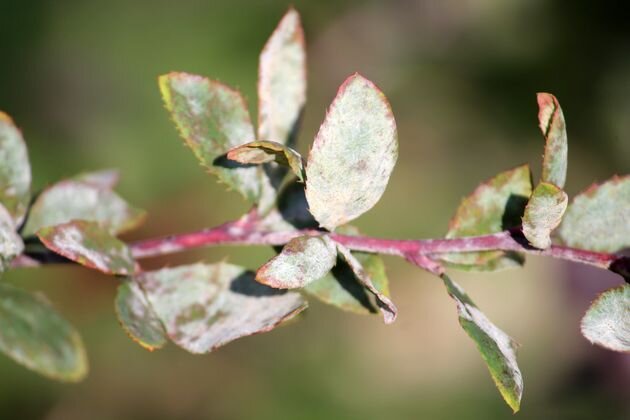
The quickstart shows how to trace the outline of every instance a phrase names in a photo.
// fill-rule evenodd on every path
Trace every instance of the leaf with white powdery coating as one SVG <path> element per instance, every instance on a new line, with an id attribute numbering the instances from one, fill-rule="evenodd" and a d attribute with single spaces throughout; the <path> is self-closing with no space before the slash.
<path id="1" fill-rule="evenodd" d="M 118 170 L 114 169 L 105 169 L 103 170 L 93 171 L 80 173 L 72 178 L 73 180 L 93 185 L 100 188 L 112 190 L 116 186 L 120 180 L 120 174 Z"/>
<path id="2" fill-rule="evenodd" d="M 200 162 L 211 172 L 217 175 L 219 179 L 240 193 L 250 202 L 257 202 L 261 194 L 262 167 L 229 167 L 228 162 L 218 162 L 217 159 L 224 155 L 228 150 L 254 138 L 255 134 L 245 102 L 239 92 L 221 83 L 199 76 L 175 72 L 160 76 L 159 83 L 163 100 L 175 123 L 181 136 Z"/>
<path id="3" fill-rule="evenodd" d="M 140 287 L 132 279 L 124 281 L 118 288 L 115 302 L 115 306 L 117 317 L 121 325 L 130 338 L 141 346 L 150 351 L 161 348 L 167 343 L 167 339 L 165 330 Z"/>
<path id="4" fill-rule="evenodd" d="M 330 107 L 311 148 L 306 167 L 306 194 L 310 211 L 321 226 L 331 230 L 358 217 L 373 207 L 383 194 L 397 159 L 398 149 L 396 126 L 391 108 L 383 93 L 370 81 L 355 73 L 343 83 Z"/>
<path id="5" fill-rule="evenodd" d="M 72 180 L 66 180 L 57 183 L 48 188 L 41 193 L 31 208 L 29 216 L 22 233 L 26 236 L 34 235 L 41 228 L 62 224 L 74 220 L 85 220 L 97 222 L 113 234 L 121 233 L 135 228 L 144 220 L 146 213 L 142 210 L 132 207 L 116 193 L 95 183 Z"/>
<path id="6" fill-rule="evenodd" d="M 553 184 L 563 189 L 566 180 L 567 164 L 568 143 L 567 139 L 566 126 L 562 110 L 557 99 L 552 94 L 546 93 L 537 93 L 537 100 L 539 108 L 538 118 L 539 122 L 539 126 L 545 138 L 545 150 L 543 158 L 542 174 L 541 181 Z"/>
<path id="7" fill-rule="evenodd" d="M 306 236 L 296 237 L 288 242 L 283 248 L 280 254 L 270 260 L 257 270 L 256 281 L 274 288 L 290 289 L 303 287 L 312 282 L 321 278 L 327 274 L 335 264 L 337 259 L 337 250 L 334 243 L 327 235 L 317 236 Z"/>
<path id="8" fill-rule="evenodd" d="M 291 148 L 282 144 L 271 141 L 254 141 L 236 147 L 227 152 L 227 158 L 243 164 L 261 164 L 270 162 L 274 162 L 287 167 L 294 173 L 301 182 L 304 182 L 304 174 L 303 161 L 301 156 L 298 152 Z"/>
<path id="9" fill-rule="evenodd" d="M 94 222 L 76 220 L 69 223 L 43 228 L 37 232 L 38 237 L 47 248 L 60 255 L 89 268 L 95 269 L 107 274 L 120 275 L 132 275 L 135 270 L 135 262 L 130 250 L 126 244 L 113 236 L 106 230 Z"/>
<path id="10" fill-rule="evenodd" d="M 390 324 L 395 321 L 398 312 L 396 307 L 389 297 L 385 293 L 380 291 L 375 285 L 368 271 L 366 271 L 358 259 L 351 253 L 349 249 L 337 242 L 337 248 L 339 253 L 348 264 L 360 282 L 375 296 L 378 306 L 381 311 L 385 323 Z"/>
<path id="11" fill-rule="evenodd" d="M 284 144 L 292 144 L 306 99 L 306 57 L 303 32 L 298 12 L 291 8 L 284 16 L 263 49 L 260 56 L 258 86 L 259 107 L 258 128 L 258 139 L 269 139 Z"/>
<path id="12" fill-rule="evenodd" d="M 464 291 L 446 275 L 442 274 L 442 278 L 449 294 L 456 302 L 460 324 L 465 331 L 476 344 L 483 358 L 498 389 L 506 402 L 515 413 L 519 410 L 523 389 L 523 383 L 522 376 L 516 361 L 516 354 L 517 344 L 507 335 L 493 324 L 476 306 Z"/>
<path id="13" fill-rule="evenodd" d="M 583 335 L 590 341 L 595 344 L 614 351 L 630 353 L 630 284 L 627 283 L 619 287 L 607 290 L 603 293 L 593 302 L 583 318 L 581 322 L 581 330 Z"/>
<path id="14" fill-rule="evenodd" d="M 601 252 L 617 252 L 630 246 L 630 176 L 615 177 L 599 185 L 594 185 L 575 197 L 569 206 L 558 230 L 559 237 L 567 246 Z"/>
<path id="15" fill-rule="evenodd" d="M 21 133 L 12 120 L 8 115 L 0 111 L 0 202 L 8 211 L 18 226 L 20 224 L 26 212 L 30 198 L 31 176 L 31 170 L 26 146 Z"/>
<path id="16" fill-rule="evenodd" d="M 241 267 L 225 263 L 216 264 L 198 264 L 165 269 L 139 274 L 136 278 L 156 314 L 163 324 L 170 339 L 181 347 L 193 353 L 207 353 L 238 338 L 269 331 L 303 311 L 308 306 L 299 293 L 276 290 L 255 282 L 253 273 Z"/>
<path id="17" fill-rule="evenodd" d="M 566 193 L 558 187 L 552 184 L 541 182 L 536 187 L 526 207 L 523 219 L 523 233 L 531 245 L 540 249 L 548 249 L 551 245 L 551 233 L 560 223 L 568 203 L 568 198 Z"/>
<path id="18" fill-rule="evenodd" d="M 484 235 L 495 233 L 520 226 L 525 207 L 532 192 L 531 172 L 528 165 L 523 165 L 513 169 L 502 172 L 479 185 L 470 195 L 463 199 L 450 223 L 446 238 L 453 238 Z M 437 258 L 455 268 L 467 270 L 481 270 L 486 271 L 519 266 L 524 263 L 524 255 L 514 252 L 492 251 L 441 254 Z"/>
<path id="19" fill-rule="evenodd" d="M 86 353 L 81 338 L 75 329 L 64 319 L 40 296 L 29 293 L 6 284 L 0 282 L 0 351 L 18 363 L 40 374 L 59 381 L 78 382 L 86 376 L 88 369 Z"/>
<path id="20" fill-rule="evenodd" d="M 24 248 L 23 242 L 20 236 L 17 234 L 14 220 L 6 209 L 0 203 L 0 273 L 2 273 L 9 265 L 12 260 L 23 252 Z"/>

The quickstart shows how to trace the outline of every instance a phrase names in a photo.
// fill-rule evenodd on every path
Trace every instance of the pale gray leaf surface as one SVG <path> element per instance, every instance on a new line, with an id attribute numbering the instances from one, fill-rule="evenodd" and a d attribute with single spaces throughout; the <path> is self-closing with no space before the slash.
<path id="1" fill-rule="evenodd" d="M 23 139 L 22 134 L 8 115 L 0 111 L 0 203 L 7 209 L 18 226 L 21 223 L 30 200 L 31 174 L 31 170 L 26 146 Z"/>
<path id="2" fill-rule="evenodd" d="M 17 233 L 15 223 L 12 217 L 6 209 L 0 203 L 0 273 L 6 269 L 12 260 L 23 252 L 24 246 L 22 239 Z"/>
<path id="3" fill-rule="evenodd" d="M 117 185 L 120 180 L 120 174 L 118 170 L 114 169 L 106 169 L 102 170 L 94 171 L 80 173 L 72 178 L 74 180 L 85 183 L 93 185 L 100 188 L 112 190 Z"/>
<path id="4" fill-rule="evenodd" d="M 161 323 L 150 304 L 147 300 L 141 288 L 132 279 L 124 281 L 118 288 L 115 302 L 115 306 L 117 317 L 122 327 L 132 340 L 136 342 L 143 347 L 150 351 L 162 348 L 167 342 L 166 333 Z"/>
<path id="5" fill-rule="evenodd" d="M 593 302 L 583 318 L 581 324 L 581 330 L 583 335 L 590 341 L 595 344 L 614 351 L 630 353 L 630 284 L 626 283 L 619 287 L 608 290 L 603 293 Z"/>
<path id="6" fill-rule="evenodd" d="M 560 223 L 568 203 L 568 198 L 566 193 L 558 187 L 552 184 L 541 182 L 536 187 L 526 207 L 523 219 L 523 233 L 531 245 L 540 249 L 545 249 L 551 247 L 551 233 Z"/>
<path id="7" fill-rule="evenodd" d="M 539 122 L 539 126 L 545 138 L 545 150 L 543 158 L 542 174 L 541 181 L 553 184 L 560 188 L 564 187 L 566 178 L 567 168 L 568 143 L 567 139 L 566 126 L 562 110 L 557 99 L 552 94 L 546 93 L 537 93 L 537 99 L 539 110 L 538 116 Z"/>
<path id="8" fill-rule="evenodd" d="M 206 353 L 241 337 L 269 331 L 298 314 L 308 306 L 299 293 L 282 291 L 270 288 L 256 282 L 253 273 L 241 267 L 225 263 L 217 264 L 198 264 L 165 269 L 139 274 L 136 278 L 159 319 L 163 324 L 170 339 L 178 345 L 193 353 Z"/>
<path id="9" fill-rule="evenodd" d="M 331 105 L 315 139 L 308 158 L 306 170 L 306 194 L 310 211 L 321 226 L 331 230 L 356 218 L 370 209 L 376 204 L 384 192 L 398 156 L 398 147 L 396 125 L 390 105 L 382 92 L 370 81 L 355 73 L 344 82 Z"/>
<path id="10" fill-rule="evenodd" d="M 281 253 L 259 268 L 256 274 L 256 280 L 261 283 L 275 288 L 286 289 L 300 288 L 325 276 L 335 265 L 337 258 L 337 250 L 334 243 L 327 235 L 317 236 L 307 236 L 295 237 L 283 247 Z"/>

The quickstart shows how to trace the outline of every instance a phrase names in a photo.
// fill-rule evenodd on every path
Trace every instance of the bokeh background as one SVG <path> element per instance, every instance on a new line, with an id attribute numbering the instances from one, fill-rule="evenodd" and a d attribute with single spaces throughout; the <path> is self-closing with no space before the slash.
<path id="1" fill-rule="evenodd" d="M 293 1 L 303 18 L 308 44 L 309 98 L 298 150 L 305 153 L 339 84 L 355 70 L 374 80 L 390 98 L 399 127 L 401 157 L 382 201 L 356 223 L 367 234 L 401 238 L 440 237 L 460 199 L 484 179 L 526 161 L 539 173 L 543 142 L 537 126 L 535 92 L 548 91 L 558 95 L 566 116 L 570 141 L 568 192 L 573 195 L 594 181 L 630 172 L 630 26 L 621 1 L 470 0 L 320 1 Z M 0 357 L 0 418 L 5 419 L 398 419 L 507 419 L 513 416 L 498 394 L 473 344 L 459 327 L 454 306 L 437 280 L 394 258 L 385 260 L 400 315 L 394 326 L 384 326 L 378 317 L 352 316 L 314 302 L 302 321 L 261 336 L 242 339 L 208 356 L 192 356 L 173 346 L 151 354 L 130 341 L 118 326 L 113 310 L 116 281 L 74 266 L 9 271 L 1 280 L 43 292 L 84 335 L 92 370 L 86 382 L 73 385 L 52 383 Z M 0 108 L 14 117 L 26 137 L 32 161 L 35 189 L 84 170 L 114 167 L 122 170 L 121 194 L 150 213 L 145 226 L 127 237 L 131 240 L 197 229 L 237 217 L 247 208 L 237 194 L 226 192 L 200 168 L 190 151 L 183 147 L 162 105 L 155 78 L 173 69 L 206 75 L 242 89 L 254 114 L 258 52 L 288 6 L 286 1 L 257 0 L 105 1 L 0 0 Z M 591 298 L 620 281 L 604 272 L 531 257 L 523 270 L 477 275 L 453 273 L 491 319 L 522 344 L 519 355 L 526 384 L 520 419 L 630 419 L 630 357 L 594 348 L 579 335 L 579 320 Z M 145 268 L 223 258 L 255 268 L 273 254 L 266 248 L 211 248 L 145 262 Z"/>

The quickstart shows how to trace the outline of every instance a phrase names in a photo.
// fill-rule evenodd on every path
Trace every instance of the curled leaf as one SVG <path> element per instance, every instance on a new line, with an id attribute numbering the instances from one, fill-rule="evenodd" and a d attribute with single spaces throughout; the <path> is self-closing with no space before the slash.
<path id="1" fill-rule="evenodd" d="M 523 233 L 532 246 L 541 249 L 545 249 L 551 246 L 551 241 L 550 234 L 560 223 L 568 203 L 568 198 L 566 193 L 558 187 L 552 184 L 541 182 L 535 189 L 526 207 L 523 219 Z"/>
<path id="2" fill-rule="evenodd" d="M 135 228 L 144 220 L 146 213 L 142 210 L 132 207 L 118 195 L 109 189 L 102 188 L 102 183 L 78 181 L 74 180 L 67 180 L 56 183 L 41 193 L 31 208 L 29 216 L 22 232 L 24 236 L 32 236 L 41 228 L 62 224 L 74 220 L 85 220 L 97 222 L 112 234 L 118 234 Z"/>
<path id="3" fill-rule="evenodd" d="M 383 194 L 397 159 L 398 149 L 396 126 L 390 105 L 382 92 L 370 81 L 355 73 L 347 79 L 340 88 L 315 139 L 309 155 L 306 170 L 306 194 L 310 211 L 321 226 L 331 230 L 356 218 L 373 207 Z"/>
<path id="4" fill-rule="evenodd" d="M 274 162 L 287 167 L 296 175 L 301 182 L 304 182 L 304 174 L 303 161 L 301 156 L 298 152 L 291 148 L 282 144 L 270 141 L 254 141 L 242 145 L 232 149 L 227 153 L 227 158 L 243 164 L 261 164 L 269 162 Z"/>
<path id="5" fill-rule="evenodd" d="M 31 176 L 31 170 L 26 146 L 23 139 L 22 134 L 8 115 L 0 111 L 0 202 L 7 210 L 18 226 L 21 223 L 29 203 L 30 198 Z"/>
<path id="6" fill-rule="evenodd" d="M 142 273 L 136 277 L 153 309 L 165 328 L 168 337 L 179 346 L 193 353 L 206 353 L 241 337 L 269 331 L 298 314 L 308 306 L 298 293 L 281 291 L 267 287 L 256 282 L 252 273 L 241 267 L 224 263 L 217 264 L 198 264 Z"/>
<path id="7" fill-rule="evenodd" d="M 567 164 L 568 143 L 567 139 L 566 126 L 562 110 L 556 97 L 548 93 L 537 93 L 537 100 L 539 108 L 538 118 L 539 122 L 539 126 L 545 138 L 545 150 L 543 158 L 542 177 L 542 182 L 551 183 L 563 189 L 566 180 Z"/>
<path id="8" fill-rule="evenodd" d="M 88 369 L 86 353 L 81 338 L 75 329 L 64 319 L 41 297 L 16 288 L 4 283 L 0 283 L 0 351 L 18 363 L 40 374 L 59 381 L 78 382 L 86 376 Z"/>
<path id="9" fill-rule="evenodd" d="M 325 276 L 336 263 L 337 255 L 337 250 L 333 241 L 326 235 L 320 236 L 303 236 L 292 239 L 284 247 L 281 253 L 259 268 L 256 274 L 256 280 L 261 283 L 275 288 L 288 289 L 303 287 L 312 282 Z"/>
<path id="10" fill-rule="evenodd" d="M 282 19 L 263 49 L 260 56 L 258 86 L 259 105 L 258 130 L 258 138 L 271 140 L 284 144 L 292 144 L 306 99 L 306 57 L 303 32 L 298 12 L 291 7 Z"/>
<path id="11" fill-rule="evenodd" d="M 630 353 L 630 284 L 626 283 L 619 287 L 607 290 L 603 293 L 593 302 L 583 318 L 581 322 L 581 330 L 583 335 L 594 344 L 601 346 L 608 349 L 621 352 Z"/>
<path id="12" fill-rule="evenodd" d="M 599 185 L 594 185 L 575 197 L 568 207 L 558 232 L 561 239 L 567 246 L 602 252 L 617 252 L 630 246 L 630 176 L 615 177 Z"/>
<path id="13" fill-rule="evenodd" d="M 160 321 L 149 303 L 140 287 L 132 280 L 124 281 L 118 288 L 115 303 L 115 307 L 118 320 L 125 331 L 131 338 L 141 346 L 151 351 L 162 348 L 167 343 L 166 333 Z"/>
<path id="14" fill-rule="evenodd" d="M 96 223 L 82 220 L 76 220 L 64 224 L 42 228 L 37 233 L 38 237 L 47 248 L 68 259 L 90 268 L 95 269 L 107 274 L 122 275 L 131 275 L 135 270 L 135 262 L 130 250 L 125 243 L 112 236 L 109 232 Z"/>
<path id="15" fill-rule="evenodd" d="M 497 387 L 506 402 L 515 413 L 519 410 L 523 389 L 523 383 L 522 376 L 516 361 L 516 354 L 517 344 L 507 335 L 493 324 L 477 307 L 463 290 L 446 275 L 444 274 L 442 278 L 449 294 L 456 303 L 461 326 L 475 343 L 484 360 Z"/>

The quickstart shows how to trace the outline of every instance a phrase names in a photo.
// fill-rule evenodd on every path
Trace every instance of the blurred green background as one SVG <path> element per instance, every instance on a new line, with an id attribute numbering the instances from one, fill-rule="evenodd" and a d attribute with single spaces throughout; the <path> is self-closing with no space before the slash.
<path id="1" fill-rule="evenodd" d="M 441 236 L 459 200 L 486 177 L 528 161 L 538 174 L 543 142 L 537 126 L 535 92 L 548 91 L 557 95 L 566 115 L 570 142 L 568 192 L 573 195 L 592 182 L 630 171 L 630 26 L 622 2 L 577 0 L 361 1 L 293 1 L 302 16 L 308 44 L 309 98 L 298 149 L 305 153 L 339 84 L 355 70 L 374 80 L 389 97 L 397 119 L 401 150 L 399 162 L 382 201 L 356 223 L 366 233 L 388 237 L 413 238 Z M 473 344 L 459 328 L 455 308 L 438 281 L 397 259 L 386 259 L 394 298 L 400 310 L 399 321 L 387 328 L 379 318 L 349 315 L 314 302 L 302 321 L 264 335 L 242 339 L 208 356 L 192 356 L 173 346 L 151 354 L 133 343 L 118 326 L 113 310 L 116 281 L 77 267 L 65 266 L 18 270 L 5 274 L 2 280 L 44 293 L 83 334 L 92 370 L 86 382 L 74 385 L 52 383 L 0 357 L 0 419 L 417 419 L 507 419 L 513 416 L 498 394 Z M 206 75 L 242 89 L 255 113 L 258 52 L 288 6 L 286 1 L 259 0 L 105 1 L 0 0 L 0 108 L 14 117 L 28 141 L 36 189 L 83 170 L 117 167 L 122 171 L 121 194 L 150 213 L 145 226 L 126 238 L 131 240 L 197 229 L 239 216 L 247 207 L 236 194 L 226 192 L 199 167 L 189 150 L 183 147 L 162 105 L 155 78 L 173 69 Z M 579 335 L 579 319 L 592 297 L 619 280 L 606 273 L 532 257 L 523 270 L 481 275 L 453 273 L 490 318 L 522 344 L 519 363 L 526 379 L 521 419 L 630 419 L 630 357 L 594 348 Z M 213 248 L 142 262 L 145 268 L 223 258 L 255 268 L 273 254 L 264 248 Z"/>

